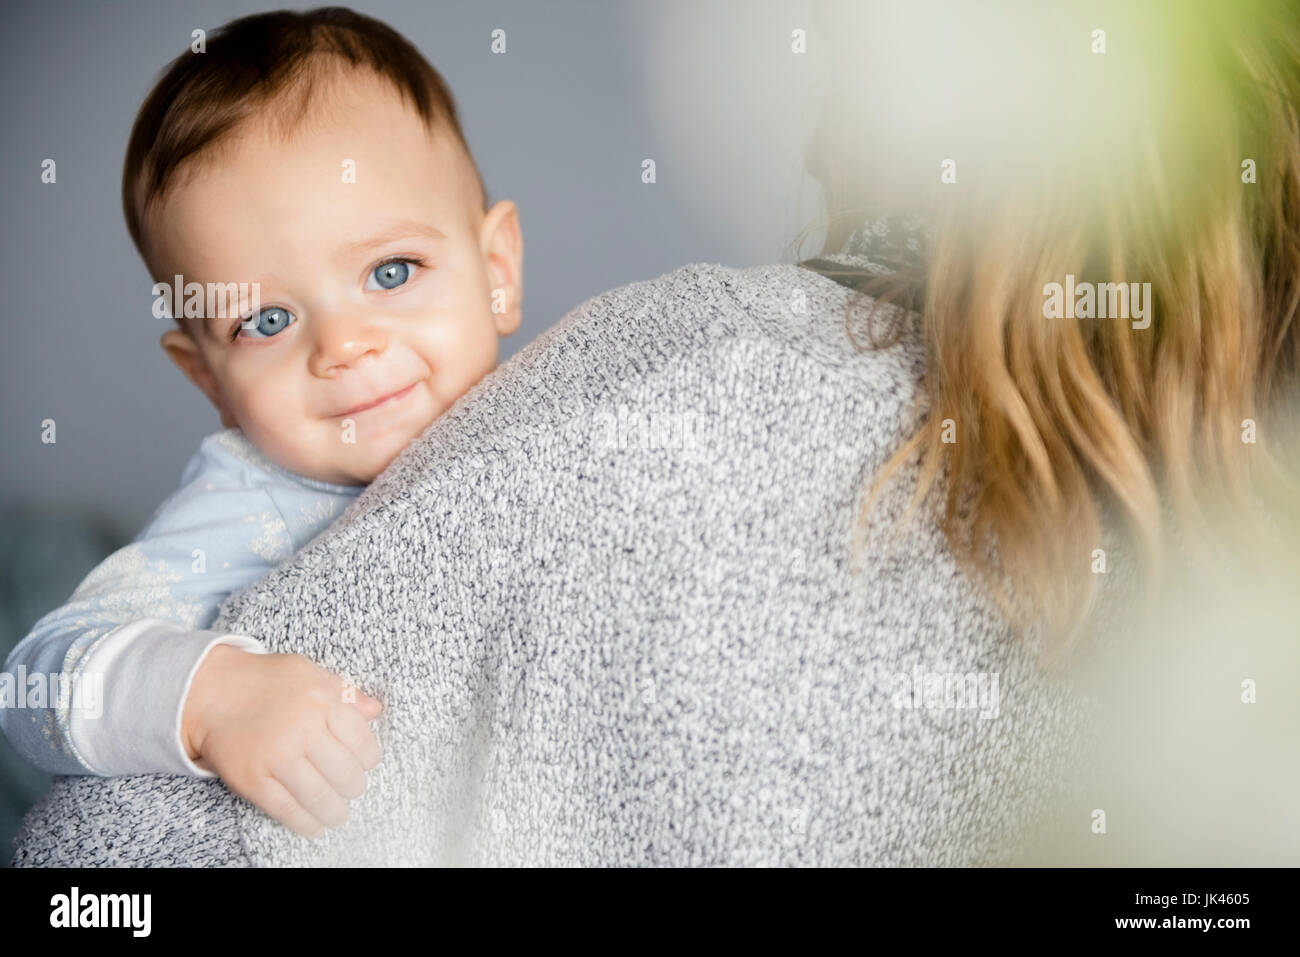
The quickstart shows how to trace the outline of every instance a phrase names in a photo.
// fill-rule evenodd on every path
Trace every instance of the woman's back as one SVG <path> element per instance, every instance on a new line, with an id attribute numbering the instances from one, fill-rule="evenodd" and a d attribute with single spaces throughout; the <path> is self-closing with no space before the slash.
<path id="1" fill-rule="evenodd" d="M 914 428 L 923 354 L 912 327 L 894 347 L 862 351 L 851 342 L 843 322 L 851 291 L 805 268 L 787 265 L 751 269 L 693 266 L 594 298 L 496 373 L 410 447 L 336 525 L 288 563 L 227 605 L 217 627 L 262 636 L 272 651 L 303 653 L 387 703 L 378 731 L 387 753 L 347 826 L 316 843 L 302 842 L 249 806 L 215 797 L 208 782 L 172 782 L 160 809 L 156 780 L 124 779 L 109 802 L 104 781 L 61 781 L 20 840 L 18 863 L 52 863 L 70 798 L 111 830 L 137 863 L 190 851 L 156 827 L 158 814 L 187 821 L 201 805 L 207 827 L 235 825 L 254 864 L 942 864 L 1003 862 L 1076 744 L 1084 703 L 1047 679 L 956 565 L 938 528 L 920 516 L 891 529 L 907 502 L 910 480 L 896 482 L 872 513 L 853 568 L 856 519 L 867 481 Z"/>

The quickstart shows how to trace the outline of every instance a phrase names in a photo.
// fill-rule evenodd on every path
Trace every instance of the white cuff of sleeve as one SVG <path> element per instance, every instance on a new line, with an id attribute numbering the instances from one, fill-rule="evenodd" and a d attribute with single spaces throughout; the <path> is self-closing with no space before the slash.
<path id="1" fill-rule="evenodd" d="M 171 621 L 153 618 L 122 625 L 99 641 L 79 666 L 80 680 L 100 689 L 98 695 L 85 694 L 82 706 L 70 709 L 69 732 L 74 747 L 95 774 L 167 773 L 211 778 L 217 775 L 188 758 L 180 733 L 183 709 L 194 675 L 210 649 L 218 644 L 228 644 L 252 653 L 266 653 L 266 647 L 255 638 L 206 630 L 191 630 Z M 83 706 L 97 699 L 100 708 Z"/>

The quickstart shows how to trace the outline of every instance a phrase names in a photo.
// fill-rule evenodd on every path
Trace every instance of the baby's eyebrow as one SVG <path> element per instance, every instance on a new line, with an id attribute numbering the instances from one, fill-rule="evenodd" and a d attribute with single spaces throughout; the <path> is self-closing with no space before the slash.
<path id="1" fill-rule="evenodd" d="M 414 220 L 401 220 L 383 226 L 374 234 L 369 237 L 348 243 L 340 247 L 339 254 L 345 257 L 387 244 L 403 238 L 418 237 L 430 239 L 446 239 L 445 234 L 428 224 Z"/>

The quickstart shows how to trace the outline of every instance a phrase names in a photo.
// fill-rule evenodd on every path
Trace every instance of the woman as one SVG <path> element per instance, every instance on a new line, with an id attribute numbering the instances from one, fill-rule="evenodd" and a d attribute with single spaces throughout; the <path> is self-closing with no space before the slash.
<path id="1" fill-rule="evenodd" d="M 828 252 L 809 264 L 742 269 L 697 265 L 591 299 L 498 372 L 415 443 L 360 499 L 350 518 L 226 606 L 214 627 L 262 637 L 272 651 L 304 654 L 384 701 L 385 758 L 347 825 L 314 843 L 298 838 L 210 781 L 160 778 L 64 779 L 28 818 L 15 863 L 364 864 L 964 864 L 1014 861 L 1036 816 L 1059 796 L 1094 718 L 1092 703 L 1060 675 L 1124 604 L 1095 597 L 1158 580 L 1171 537 L 1197 543 L 1224 502 L 1251 516 L 1289 481 L 1271 449 L 1295 408 L 1300 235 L 1300 24 L 1281 2 L 1232 6 L 1166 4 L 1108 11 L 1104 30 L 1056 12 L 1035 13 L 1035 25 L 955 5 L 942 33 L 866 29 L 833 15 L 834 34 L 881 46 L 872 63 L 884 71 L 909 43 L 958 36 L 972 67 L 945 74 L 937 57 L 908 104 L 879 96 L 880 70 L 859 78 L 843 56 L 814 157 L 833 211 L 856 210 L 850 236 L 835 217 Z"/>

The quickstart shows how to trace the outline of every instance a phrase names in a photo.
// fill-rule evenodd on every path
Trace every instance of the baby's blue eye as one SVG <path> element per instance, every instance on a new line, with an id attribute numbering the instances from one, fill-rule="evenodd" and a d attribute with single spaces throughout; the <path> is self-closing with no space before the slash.
<path id="1" fill-rule="evenodd" d="M 249 334 L 249 338 L 259 338 L 275 336 L 295 320 L 292 314 L 280 307 L 270 307 L 260 311 L 242 322 L 236 334 L 241 330 Z"/>
<path id="2" fill-rule="evenodd" d="M 381 289 L 391 289 L 399 287 L 408 281 L 412 272 L 413 260 L 400 259 L 382 263 L 373 269 L 370 277 L 376 282 Z M 373 288 L 367 284 L 367 289 Z"/>

